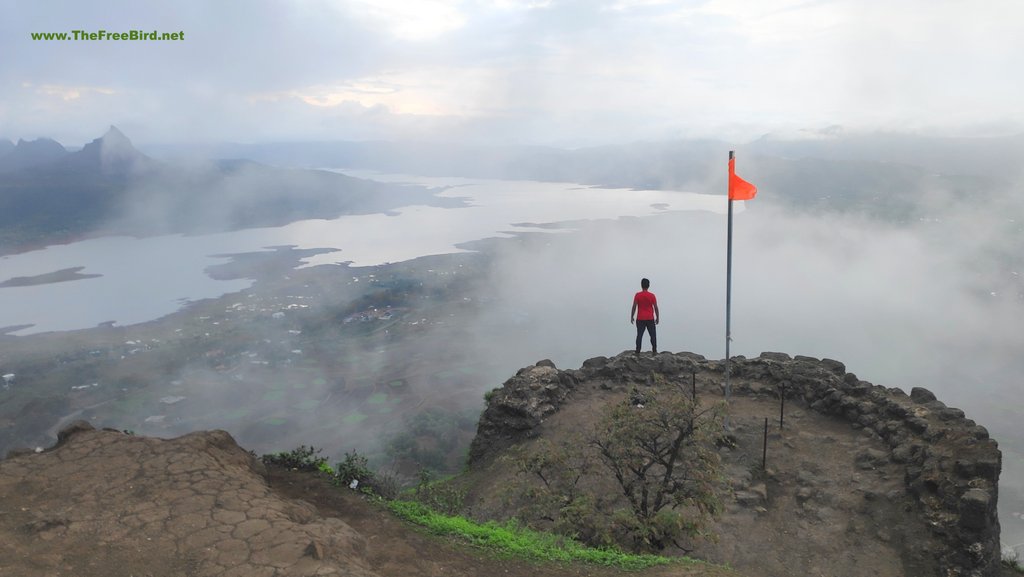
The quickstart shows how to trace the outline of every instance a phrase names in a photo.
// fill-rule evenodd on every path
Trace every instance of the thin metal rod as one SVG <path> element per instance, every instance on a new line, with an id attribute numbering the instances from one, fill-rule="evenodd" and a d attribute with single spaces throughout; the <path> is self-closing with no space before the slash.
<path id="1" fill-rule="evenodd" d="M 724 388 L 725 400 L 727 404 L 730 402 L 731 395 L 730 372 L 731 315 L 732 241 L 733 219 L 733 201 L 729 197 L 728 205 L 727 246 L 727 276 L 726 299 L 726 327 L 725 360 L 725 377 Z M 734 156 L 734 151 L 729 151 L 729 161 L 733 160 Z M 728 428 L 728 415 L 727 413 L 724 420 L 726 428 Z"/>
<path id="2" fill-rule="evenodd" d="M 768 422 L 769 418 L 765 417 L 764 422 L 763 450 L 762 461 L 762 469 L 766 471 L 766 455 L 767 451 L 768 431 Z"/>
<path id="3" fill-rule="evenodd" d="M 781 430 L 784 426 L 784 417 L 785 399 L 786 387 L 785 383 L 781 383 L 781 394 L 780 413 L 780 417 L 779 421 Z"/>

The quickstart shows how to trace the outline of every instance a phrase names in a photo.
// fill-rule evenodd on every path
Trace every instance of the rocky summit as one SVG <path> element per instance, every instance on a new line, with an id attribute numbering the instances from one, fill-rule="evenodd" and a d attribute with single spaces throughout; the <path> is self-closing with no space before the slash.
<path id="1" fill-rule="evenodd" d="M 713 529 L 718 538 L 692 544 L 690 555 L 729 566 L 744 577 L 787 575 L 869 576 L 876 575 L 991 577 L 1001 575 L 997 497 L 1002 454 L 986 430 L 921 387 L 907 393 L 862 381 L 838 361 L 765 352 L 756 358 L 732 358 L 726 442 L 719 447 L 728 489 Z M 13 452 L 0 462 L 0 574 L 22 577 L 140 575 L 155 577 L 283 577 L 317 575 L 506 575 L 511 577 L 615 574 L 600 567 L 563 567 L 499 560 L 421 534 L 350 491 L 333 487 L 321 476 L 268 469 L 223 431 L 197 432 L 173 439 L 146 438 L 115 430 L 97 430 L 81 420 L 60 431 L 56 445 L 44 450 Z M 541 440 L 560 441 L 588 428 L 604 408 L 668 383 L 685 387 L 703 403 L 724 402 L 724 362 L 689 353 L 635 356 L 631 353 L 589 359 L 578 369 L 563 370 L 546 360 L 524 368 L 489 394 L 471 449 L 468 470 L 456 480 L 466 489 L 465 515 L 502 521 L 517 516 L 506 500 L 508 484 L 516 475 L 503 455 Z M 729 569 L 711 565 L 650 569 L 641 575 L 733 575 Z"/>
<path id="2" fill-rule="evenodd" d="M 923 388 L 913 388 L 910 393 L 862 381 L 839 361 L 765 352 L 757 358 L 734 357 L 730 369 L 729 435 L 733 446 L 720 449 L 731 492 L 715 529 L 719 541 L 693 545 L 696 556 L 729 565 L 746 575 L 925 575 L 990 576 L 1000 574 L 1000 530 L 997 508 L 1001 453 L 985 429 Z M 580 369 L 558 370 L 548 359 L 522 369 L 501 387 L 491 392 L 470 452 L 471 469 L 479 471 L 481 485 L 514 474 L 497 458 L 516 446 L 527 447 L 538 438 L 553 441 L 589 427 L 604 406 L 654 386 L 656 375 L 687 388 L 707 403 L 724 401 L 724 362 L 689 353 L 636 356 L 627 351 L 614 357 L 597 357 L 585 361 Z M 472 506 L 498 517 L 511 515 L 479 488 Z"/>

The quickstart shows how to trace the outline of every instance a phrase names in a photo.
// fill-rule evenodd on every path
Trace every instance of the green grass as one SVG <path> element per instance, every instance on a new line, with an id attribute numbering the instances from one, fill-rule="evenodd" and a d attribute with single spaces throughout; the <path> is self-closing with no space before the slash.
<path id="1" fill-rule="evenodd" d="M 689 560 L 675 560 L 655 555 L 636 555 L 610 549 L 599 549 L 587 547 L 573 540 L 520 527 L 512 523 L 503 525 L 492 522 L 481 524 L 457 516 L 453 517 L 440 514 L 417 502 L 396 500 L 388 502 L 389 509 L 400 517 L 421 526 L 436 534 L 457 536 L 475 545 L 513 557 L 541 561 L 570 562 L 583 562 L 629 570 L 640 570 L 654 566 Z"/>
<path id="2" fill-rule="evenodd" d="M 317 399 L 306 399 L 292 406 L 296 409 L 308 411 L 316 408 L 320 405 L 320 401 Z"/>
<path id="3" fill-rule="evenodd" d="M 237 420 L 248 416 L 251 410 L 247 408 L 237 408 L 224 413 L 224 418 L 230 420 Z"/>
<path id="4" fill-rule="evenodd" d="M 360 423 L 369 416 L 365 414 L 357 411 L 347 414 L 342 420 L 345 424 L 352 425 Z"/>

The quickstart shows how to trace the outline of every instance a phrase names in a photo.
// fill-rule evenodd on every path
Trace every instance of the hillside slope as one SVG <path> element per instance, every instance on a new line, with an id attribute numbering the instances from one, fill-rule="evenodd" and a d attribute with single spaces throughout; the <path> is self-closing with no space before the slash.
<path id="1" fill-rule="evenodd" d="M 496 558 L 484 552 L 419 531 L 353 491 L 337 488 L 319 475 L 265 467 L 223 431 L 204 431 L 169 440 L 134 436 L 111 430 L 95 430 L 81 421 L 62 431 L 58 445 L 41 453 L 28 452 L 0 461 L 0 575 L 27 577 L 73 576 L 78 577 L 296 577 L 340 575 L 358 577 L 421 577 L 499 575 L 511 577 L 610 577 L 618 571 L 590 565 L 570 566 L 548 565 Z M 636 573 L 644 577 L 691 576 L 736 577 L 726 569 L 673 567 Z"/>
<path id="2" fill-rule="evenodd" d="M 690 542 L 696 557 L 727 564 L 750 576 L 801 575 L 859 576 L 882 575 L 997 575 L 1000 570 L 999 523 L 996 510 L 1001 454 L 985 429 L 917 387 L 910 394 L 861 381 L 837 361 L 765 352 L 756 359 L 733 359 L 728 432 L 719 450 L 727 487 L 722 496 L 724 511 L 712 528 L 719 540 Z M 612 358 L 598 357 L 586 361 L 580 370 L 559 370 L 548 360 L 524 368 L 491 394 L 470 453 L 470 471 L 460 481 L 468 491 L 467 508 L 483 518 L 519 517 L 523 503 L 501 490 L 523 476 L 515 454 L 537 459 L 544 447 L 566 443 L 577 456 L 594 450 L 594 427 L 608 407 L 628 399 L 649 397 L 656 387 L 680 385 L 707 406 L 723 401 L 724 363 L 688 353 L 635 356 L 629 351 Z M 605 507 L 629 509 L 610 472 L 597 464 L 589 482 L 599 496 L 621 495 Z M 780 429 L 781 397 L 786 399 L 784 424 Z M 544 518 L 531 520 L 542 527 Z"/>
<path id="3" fill-rule="evenodd" d="M 1001 454 L 986 430 L 921 388 L 908 394 L 863 382 L 836 361 L 764 352 L 758 359 L 733 359 L 728 441 L 719 448 L 729 489 L 722 495 L 724 510 L 713 527 L 719 539 L 693 542 L 694 556 L 731 566 L 747 577 L 786 575 L 914 575 L 1000 576 L 999 521 L 996 512 Z M 265 467 L 223 431 L 196 432 L 174 439 L 145 438 L 111 430 L 96 430 L 81 420 L 60 432 L 56 446 L 41 452 L 15 452 L 0 462 L 0 574 L 26 577 L 140 575 L 153 577 L 234 576 L 279 577 L 314 575 L 392 576 L 491 575 L 557 577 L 573 575 L 612 576 L 619 570 L 587 565 L 558 566 L 503 559 L 456 542 L 422 533 L 354 492 L 334 487 L 323 476 Z M 515 448 L 528 451 L 540 440 L 559 441 L 588 430 L 606 407 L 668 383 L 691 387 L 703 404 L 722 401 L 723 362 L 687 353 L 637 357 L 627 353 L 590 359 L 578 370 L 558 370 L 549 360 L 525 367 L 491 394 L 480 420 L 467 472 L 452 482 L 466 490 L 465 513 L 481 519 L 509 519 L 521 513 L 509 491 L 518 476 L 505 457 Z M 645 577 L 689 576 L 730 577 L 733 571 L 712 564 L 659 567 L 638 573 Z M 786 398 L 785 427 L 778 426 L 781 398 Z M 764 422 L 770 421 L 764 467 Z"/>

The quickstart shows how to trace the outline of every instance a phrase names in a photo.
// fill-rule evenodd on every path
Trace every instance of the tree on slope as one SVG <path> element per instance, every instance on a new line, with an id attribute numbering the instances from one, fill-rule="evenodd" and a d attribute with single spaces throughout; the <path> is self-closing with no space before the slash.
<path id="1" fill-rule="evenodd" d="M 682 547 L 679 538 L 703 535 L 709 520 L 718 514 L 720 505 L 716 492 L 721 479 L 720 462 L 714 441 L 721 432 L 720 405 L 704 408 L 679 383 L 670 383 L 656 374 L 653 388 L 645 391 L 638 397 L 636 393 L 609 408 L 593 431 L 589 442 L 596 448 L 601 461 L 614 478 L 628 504 L 628 509 L 617 511 L 613 518 L 618 528 L 632 539 L 634 548 L 660 550 L 672 544 Z"/>

